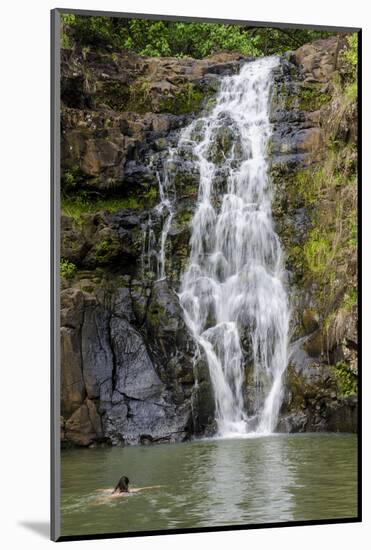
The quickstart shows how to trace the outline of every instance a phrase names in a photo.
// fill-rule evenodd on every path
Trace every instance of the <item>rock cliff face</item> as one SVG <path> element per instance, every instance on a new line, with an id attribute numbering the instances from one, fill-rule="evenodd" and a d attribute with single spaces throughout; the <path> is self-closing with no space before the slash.
<path id="1" fill-rule="evenodd" d="M 344 84 L 344 68 L 341 55 L 344 41 L 335 37 L 305 45 L 286 56 L 277 75 L 272 117 L 274 128 L 272 143 L 272 177 L 275 193 L 274 212 L 277 228 L 285 248 L 292 310 L 290 363 L 286 373 L 286 393 L 278 429 L 285 431 L 357 431 L 357 400 L 356 395 L 357 373 L 356 208 L 357 193 L 356 176 L 356 156 L 357 122 L 355 90 Z"/>
<path id="2" fill-rule="evenodd" d="M 202 111 L 211 107 L 221 76 L 239 71 L 240 64 L 249 61 L 238 54 L 222 53 L 203 60 L 141 57 L 128 53 L 100 54 L 84 53 L 62 49 L 61 96 L 62 101 L 61 334 L 61 434 L 63 445 L 127 444 L 185 440 L 192 435 L 214 432 L 214 400 L 207 364 L 186 327 L 177 294 L 180 278 L 188 259 L 190 231 L 189 224 L 197 198 L 198 178 L 185 154 L 170 166 L 175 189 L 173 218 L 166 243 L 166 279 L 158 280 L 155 255 L 159 248 L 164 218 L 157 176 L 170 147 L 176 145 L 180 130 Z M 355 250 L 349 246 L 339 250 L 348 239 L 355 198 L 354 189 L 340 181 L 324 184 L 342 170 L 349 181 L 355 176 L 355 101 L 343 101 L 338 39 L 334 38 L 309 44 L 285 56 L 276 72 L 271 118 L 274 128 L 271 145 L 272 181 L 275 190 L 274 217 L 287 254 L 288 282 L 292 299 L 292 350 L 279 431 L 325 430 L 356 431 L 356 363 Z M 222 154 L 229 136 L 222 136 L 215 146 L 215 155 Z M 337 225 L 342 218 L 344 223 L 339 235 Z M 308 184 L 317 178 L 316 187 Z M 246 395 L 250 392 L 247 378 Z"/>

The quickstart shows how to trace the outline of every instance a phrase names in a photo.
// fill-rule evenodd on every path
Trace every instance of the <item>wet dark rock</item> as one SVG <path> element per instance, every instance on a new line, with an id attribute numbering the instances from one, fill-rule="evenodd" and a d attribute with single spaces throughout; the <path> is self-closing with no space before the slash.
<path id="1" fill-rule="evenodd" d="M 112 349 L 115 360 L 115 390 L 130 398 L 144 400 L 157 397 L 161 394 L 162 386 L 160 379 L 156 373 L 149 356 L 144 342 L 141 336 L 128 321 L 116 317 L 112 317 L 110 325 L 110 334 Z"/>
<path id="2" fill-rule="evenodd" d="M 196 434 L 201 434 L 212 435 L 216 432 L 215 411 L 215 400 L 212 386 L 209 381 L 203 381 L 198 384 L 194 391 L 193 404 L 194 409 L 193 422 L 193 429 Z"/>
<path id="3" fill-rule="evenodd" d="M 358 430 L 358 400 L 356 396 L 348 396 L 337 402 L 333 402 L 329 407 L 326 414 L 327 418 L 325 423 L 327 431 L 340 432 L 349 432 L 356 433 Z"/>
<path id="4" fill-rule="evenodd" d="M 109 336 L 110 314 L 93 299 L 88 301 L 84 314 L 84 321 L 81 330 L 81 346 L 82 366 L 85 386 L 87 394 L 90 399 L 98 398 L 105 400 L 112 390 L 112 374 L 114 366 L 112 350 Z"/>
<path id="5" fill-rule="evenodd" d="M 310 432 L 324 432 L 322 431 L 356 433 L 358 429 L 358 401 L 356 396 L 343 397 L 345 398 L 335 399 L 330 397 L 322 398 L 314 404 L 312 403 L 308 404 L 305 409 L 282 415 L 277 429 L 281 432 L 291 433 Z"/>
<path id="6" fill-rule="evenodd" d="M 149 292 L 141 282 L 115 276 L 112 283 L 107 282 L 105 288 L 90 279 L 90 293 L 74 288 L 63 291 L 62 308 L 64 312 L 62 319 L 71 325 L 62 328 L 62 388 L 63 439 L 64 445 L 88 446 L 97 441 L 105 441 L 114 445 L 140 443 L 144 439 L 152 442 L 184 440 L 197 428 L 197 433 L 204 433 L 213 419 L 213 403 L 208 369 L 202 353 L 196 354 L 196 345 L 185 325 L 178 297 L 165 281 L 157 282 Z M 143 296 L 142 315 L 138 322 L 138 298 L 141 287 Z M 200 381 L 200 385 L 195 388 L 195 375 Z M 86 285 L 85 279 L 75 285 Z M 90 402 L 99 404 L 93 410 Z M 200 411 L 194 406 L 195 402 L 200 404 Z M 103 425 L 99 430 L 98 417 Z"/>
<path id="7" fill-rule="evenodd" d="M 84 214 L 81 219 L 77 221 L 66 216 L 61 217 L 61 257 L 83 268 L 92 269 L 102 266 L 120 266 L 125 269 L 136 258 L 140 255 L 142 243 L 140 242 L 141 218 L 130 211 L 123 209 L 120 213 L 114 214 L 102 212 L 98 214 Z M 137 236 L 138 241 L 134 240 Z"/>
<path id="8" fill-rule="evenodd" d="M 155 282 L 152 290 L 146 314 L 146 330 L 151 345 L 151 349 L 158 366 L 158 370 L 163 381 L 179 388 L 184 380 L 186 384 L 193 381 L 193 360 L 196 349 L 194 340 L 190 335 L 185 323 L 182 309 L 176 294 L 168 285 L 167 280 Z"/>

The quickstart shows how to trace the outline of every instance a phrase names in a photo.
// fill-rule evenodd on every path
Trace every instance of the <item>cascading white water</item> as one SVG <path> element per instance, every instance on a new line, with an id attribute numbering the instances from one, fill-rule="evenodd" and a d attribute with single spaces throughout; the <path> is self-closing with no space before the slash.
<path id="1" fill-rule="evenodd" d="M 142 226 L 143 232 L 142 242 L 143 242 L 141 258 L 142 262 L 142 273 L 147 277 L 149 273 L 153 272 L 158 282 L 166 278 L 165 259 L 166 261 L 166 244 L 168 235 L 174 216 L 174 202 L 175 198 L 174 187 L 171 183 L 170 179 L 170 174 L 168 170 L 168 166 L 171 162 L 174 152 L 171 148 L 167 158 L 163 164 L 161 173 L 154 167 L 153 158 L 150 159 L 149 168 L 155 173 L 157 181 L 160 200 L 153 210 L 153 216 L 150 215 L 146 221 Z M 156 236 L 154 228 L 156 221 L 161 220 L 162 227 L 159 242 L 156 242 Z"/>
<path id="2" fill-rule="evenodd" d="M 158 170 L 156 173 L 158 183 L 160 198 L 160 202 L 156 208 L 158 214 L 162 215 L 166 214 L 161 233 L 160 251 L 158 255 L 157 270 L 157 279 L 161 280 L 166 277 L 165 268 L 165 258 L 166 242 L 173 218 L 174 214 L 174 209 L 172 201 L 169 194 L 170 187 L 169 174 L 165 163 L 164 170 L 164 179 L 162 180 Z M 170 151 L 170 159 L 172 154 Z"/>
<path id="3" fill-rule="evenodd" d="M 242 66 L 239 74 L 222 79 L 215 106 L 209 115 L 196 120 L 182 132 L 177 149 L 190 149 L 200 172 L 198 203 L 192 222 L 191 250 L 189 264 L 183 275 L 180 296 L 187 324 L 206 355 L 215 396 L 216 418 L 219 434 L 223 436 L 245 434 L 251 432 L 270 433 L 275 429 L 281 402 L 282 378 L 287 362 L 289 312 L 287 296 L 283 283 L 283 262 L 281 246 L 273 227 L 268 172 L 267 147 L 271 132 L 269 117 L 269 103 L 273 69 L 278 63 L 278 58 L 268 57 L 249 62 Z M 248 355 L 253 371 L 255 391 L 253 411 L 248 415 L 245 411 L 243 389 Z"/>

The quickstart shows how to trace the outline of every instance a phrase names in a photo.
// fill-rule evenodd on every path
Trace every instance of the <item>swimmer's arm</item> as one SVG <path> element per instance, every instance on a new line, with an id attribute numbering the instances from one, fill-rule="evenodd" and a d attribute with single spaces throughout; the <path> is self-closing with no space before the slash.
<path id="1" fill-rule="evenodd" d="M 157 485 L 153 486 L 149 486 L 136 488 L 130 488 L 129 491 L 134 493 L 149 489 L 153 489 L 162 487 L 162 485 Z"/>

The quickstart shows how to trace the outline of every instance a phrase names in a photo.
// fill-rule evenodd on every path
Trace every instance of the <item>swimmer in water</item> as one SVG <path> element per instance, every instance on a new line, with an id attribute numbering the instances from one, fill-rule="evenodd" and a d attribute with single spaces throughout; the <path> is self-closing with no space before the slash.
<path id="1" fill-rule="evenodd" d="M 119 480 L 116 486 L 113 491 L 110 489 L 96 489 L 100 494 L 100 498 L 94 500 L 90 503 L 94 505 L 101 504 L 110 501 L 115 498 L 123 496 L 127 496 L 134 493 L 138 493 L 144 490 L 153 489 L 162 487 L 161 485 L 133 488 L 129 488 L 129 480 L 127 476 L 122 476 Z"/>
<path id="2" fill-rule="evenodd" d="M 129 493 L 129 481 L 128 477 L 124 476 L 122 476 L 119 480 L 112 494 L 115 494 L 116 492 L 121 493 Z"/>

